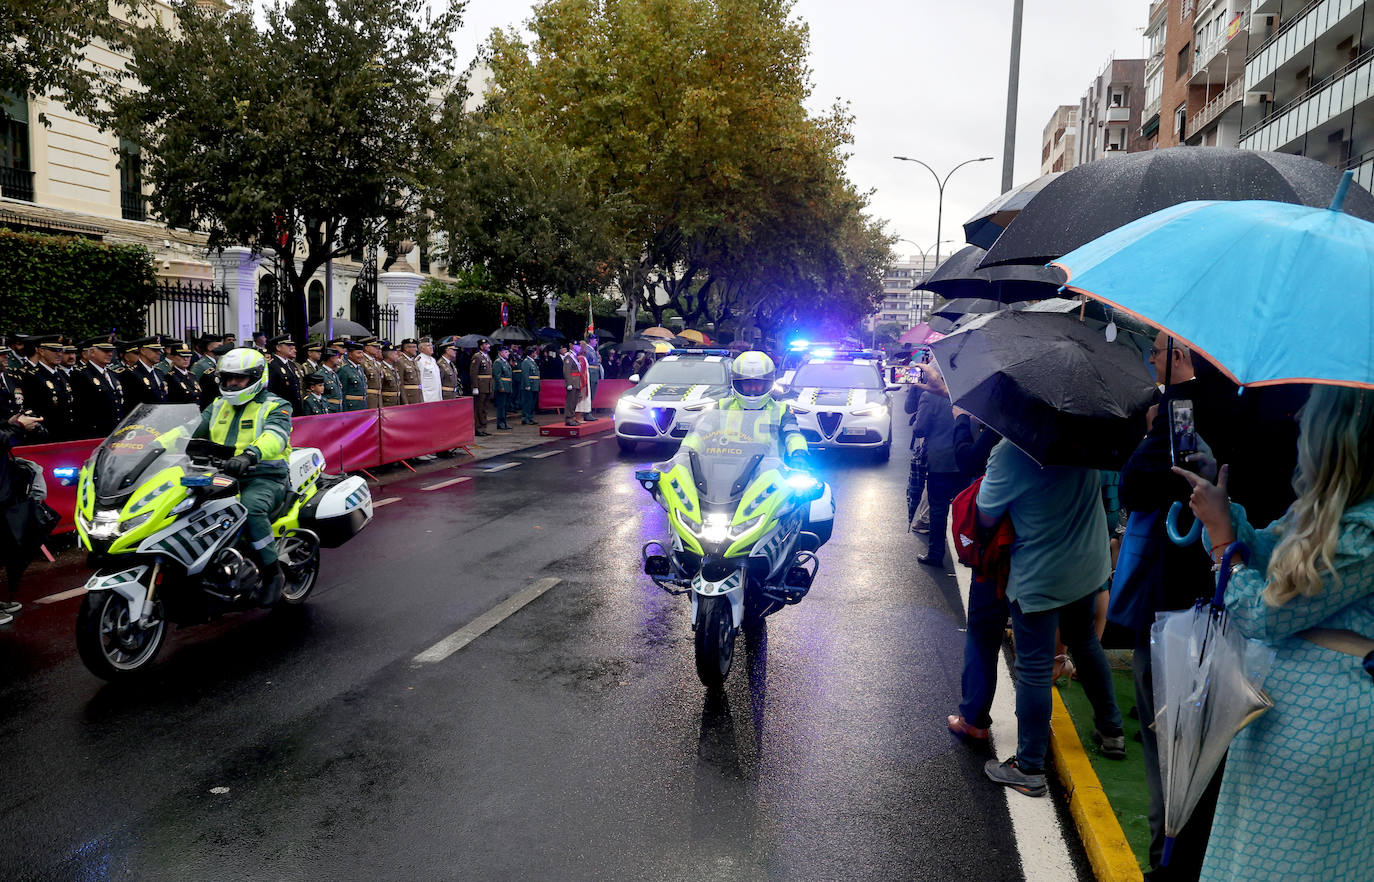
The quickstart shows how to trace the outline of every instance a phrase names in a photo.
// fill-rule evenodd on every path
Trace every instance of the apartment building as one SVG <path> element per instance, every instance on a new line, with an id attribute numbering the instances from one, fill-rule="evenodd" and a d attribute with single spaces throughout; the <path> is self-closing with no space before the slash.
<path id="1" fill-rule="evenodd" d="M 1078 105 L 1060 105 L 1051 116 L 1042 133 L 1042 156 L 1041 175 L 1065 171 L 1075 166 L 1076 155 Z"/>
<path id="2" fill-rule="evenodd" d="M 1080 100 L 1077 115 L 1079 123 L 1077 130 L 1075 166 L 1099 159 L 1124 155 L 1141 149 L 1145 141 L 1140 134 L 1142 113 L 1145 106 L 1144 73 L 1147 59 L 1113 59 L 1107 63 Z"/>
<path id="3" fill-rule="evenodd" d="M 1339 168 L 1356 168 L 1356 179 L 1367 188 L 1374 188 L 1374 19 L 1366 0 L 1255 0 L 1250 15 L 1262 24 L 1252 29 L 1244 77 L 1244 104 L 1238 145 L 1246 149 L 1283 151 L 1310 156 Z"/>
<path id="4" fill-rule="evenodd" d="M 870 317 L 867 323 L 869 331 L 881 324 L 896 323 L 906 329 L 926 320 L 934 306 L 935 295 L 931 292 L 912 289 L 935 268 L 933 253 L 930 257 L 911 256 L 896 261 L 885 270 L 883 282 L 883 299 L 876 314 Z"/>

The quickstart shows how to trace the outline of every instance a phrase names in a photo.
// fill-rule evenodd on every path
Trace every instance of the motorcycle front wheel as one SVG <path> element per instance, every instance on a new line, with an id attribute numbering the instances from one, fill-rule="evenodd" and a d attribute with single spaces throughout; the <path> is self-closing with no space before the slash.
<path id="1" fill-rule="evenodd" d="M 151 664 L 163 644 L 166 633 L 166 621 L 160 617 L 147 629 L 130 620 L 128 601 L 123 596 L 112 591 L 96 591 L 87 594 L 78 614 L 76 636 L 79 654 L 86 667 L 98 677 L 112 682 L 137 675 Z"/>
<path id="2" fill-rule="evenodd" d="M 317 582 L 320 562 L 320 545 L 313 535 L 305 532 L 294 532 L 286 535 L 279 549 L 279 561 L 285 578 L 281 595 L 281 605 L 300 605 L 304 602 Z"/>
<path id="3" fill-rule="evenodd" d="M 700 681 L 709 689 L 720 689 L 730 670 L 733 658 L 735 634 L 733 624 L 733 615 L 729 599 L 723 596 L 698 597 L 698 617 L 694 639 L 696 668 Z"/>

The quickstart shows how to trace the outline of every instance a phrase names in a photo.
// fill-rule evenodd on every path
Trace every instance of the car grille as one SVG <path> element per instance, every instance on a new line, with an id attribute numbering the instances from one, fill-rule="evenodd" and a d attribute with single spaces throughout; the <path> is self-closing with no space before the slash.
<path id="1" fill-rule="evenodd" d="M 822 431 L 827 438 L 833 438 L 840 425 L 842 418 L 842 414 L 837 412 L 826 412 L 822 411 L 817 414 L 817 421 Z"/>
<path id="2" fill-rule="evenodd" d="M 665 432 L 673 423 L 675 416 L 675 408 L 654 408 L 652 412 L 653 421 L 660 433 Z"/>

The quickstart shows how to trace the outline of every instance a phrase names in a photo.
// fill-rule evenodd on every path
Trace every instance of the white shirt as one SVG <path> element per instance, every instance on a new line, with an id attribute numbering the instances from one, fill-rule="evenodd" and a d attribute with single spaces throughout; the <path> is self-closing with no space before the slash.
<path id="1" fill-rule="evenodd" d="M 437 363 L 432 356 L 420 352 L 415 360 L 419 369 L 423 402 L 438 401 L 442 399 L 442 390 L 440 374 Z"/>

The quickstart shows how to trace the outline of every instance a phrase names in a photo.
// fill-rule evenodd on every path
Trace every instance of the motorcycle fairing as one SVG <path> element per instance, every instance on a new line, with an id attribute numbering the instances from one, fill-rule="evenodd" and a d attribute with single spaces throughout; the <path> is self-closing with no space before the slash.
<path id="1" fill-rule="evenodd" d="M 142 580 L 149 567 L 145 565 L 139 565 L 117 572 L 97 572 L 90 578 L 85 586 L 88 592 L 110 590 L 124 597 L 128 603 L 130 621 L 137 622 L 142 619 L 147 596 L 147 588 L 142 584 Z"/>
<path id="2" fill-rule="evenodd" d="M 139 553 L 162 554 L 173 559 L 185 567 L 186 573 L 193 576 L 201 572 L 218 549 L 236 536 L 246 520 L 247 512 L 235 496 L 208 502 L 145 539 L 138 547 Z"/>
<path id="3" fill-rule="evenodd" d="M 745 573 L 743 567 L 732 571 L 725 579 L 715 582 L 704 579 L 699 571 L 693 578 L 691 595 L 691 620 L 696 624 L 698 617 L 699 597 L 724 595 L 731 604 L 733 627 L 739 628 L 743 622 Z"/>

